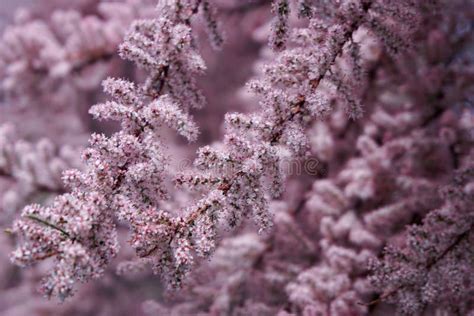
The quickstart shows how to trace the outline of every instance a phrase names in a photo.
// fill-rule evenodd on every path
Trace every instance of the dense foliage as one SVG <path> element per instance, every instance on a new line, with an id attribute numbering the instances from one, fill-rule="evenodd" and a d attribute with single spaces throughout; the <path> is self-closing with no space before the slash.
<path id="1" fill-rule="evenodd" d="M 474 94 L 474 3 L 469 0 L 158 0 L 99 0 L 49 1 L 45 4 L 27 4 L 7 13 L 0 45 L 0 222 L 6 233 L 0 237 L 0 313 L 7 315 L 223 315 L 469 315 L 474 312 Z"/>

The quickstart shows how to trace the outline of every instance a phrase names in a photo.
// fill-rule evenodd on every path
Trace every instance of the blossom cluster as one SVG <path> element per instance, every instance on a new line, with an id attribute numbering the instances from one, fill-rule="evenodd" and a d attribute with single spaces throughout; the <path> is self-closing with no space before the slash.
<path id="1" fill-rule="evenodd" d="M 423 219 L 423 224 L 409 227 L 407 240 L 402 247 L 389 247 L 385 248 L 383 261 L 374 263 L 375 274 L 372 278 L 372 282 L 377 286 L 385 289 L 382 296 L 398 305 L 403 313 L 409 315 L 418 313 L 431 304 L 444 304 L 448 312 L 464 314 L 472 310 L 473 279 L 471 271 L 473 263 L 473 252 L 470 246 L 473 238 L 473 177 L 474 173 L 472 167 L 458 171 L 452 184 L 442 188 L 440 193 L 444 203 L 440 208 L 432 211 Z"/>
<path id="2" fill-rule="evenodd" d="M 18 12 L 15 17 L 15 23 L 6 27 L 0 40 L 0 75 L 2 82 L 0 90 L 9 103 L 24 106 L 34 104 L 42 105 L 47 103 L 61 107 L 75 99 L 80 99 L 96 87 L 104 75 L 105 70 L 101 62 L 112 60 L 117 47 L 131 22 L 136 18 L 149 17 L 153 7 L 153 1 L 146 0 L 134 1 L 125 0 L 120 2 L 97 2 L 87 6 L 97 6 L 95 14 L 88 14 L 85 8 L 59 8 L 50 13 L 47 19 L 39 18 L 37 10 L 23 10 Z M 94 72 L 94 76 L 89 75 Z"/>
<path id="3" fill-rule="evenodd" d="M 120 55 L 146 69 L 150 74 L 143 84 L 138 86 L 124 79 L 108 78 L 103 84 L 105 91 L 114 99 L 94 106 L 89 111 L 95 118 L 118 120 L 122 122 L 122 130 L 108 137 L 102 134 L 93 134 L 90 140 L 90 147 L 84 151 L 83 156 L 86 167 L 84 171 L 72 170 L 64 172 L 63 179 L 72 192 L 58 197 L 50 207 L 30 206 L 25 209 L 20 220 L 14 226 L 13 232 L 24 237 L 24 244 L 13 255 L 14 262 L 24 265 L 50 257 L 56 257 L 56 267 L 44 281 L 43 292 L 48 296 L 56 296 L 63 300 L 72 294 L 74 282 L 86 281 L 102 274 L 105 267 L 118 252 L 115 217 L 131 224 L 133 234 L 130 242 L 140 256 L 147 256 L 157 248 L 156 242 L 167 244 L 169 231 L 184 224 L 180 219 L 174 219 L 156 210 L 159 200 L 167 196 L 164 183 L 166 160 L 156 130 L 165 123 L 192 142 L 199 133 L 188 112 L 190 107 L 200 107 L 204 101 L 190 75 L 202 72 L 205 68 L 203 61 L 193 46 L 193 40 L 189 20 L 199 8 L 200 1 L 183 9 L 178 1 L 161 9 L 169 13 L 154 20 L 141 20 L 134 22 L 120 48 Z M 175 273 L 179 274 L 182 266 L 187 266 L 187 238 L 176 239 L 174 258 L 168 264 L 175 267 Z M 165 255 L 157 258 L 156 269 L 162 269 L 168 259 Z M 151 229 L 154 234 L 146 234 Z M 161 229 L 162 224 L 169 227 Z"/>
<path id="4" fill-rule="evenodd" d="M 42 192 L 56 192 L 60 193 L 64 191 L 64 187 L 61 178 L 62 172 L 68 168 L 79 167 L 80 163 L 77 157 L 77 150 L 70 146 L 56 146 L 51 140 L 44 138 L 35 143 L 31 143 L 17 137 L 15 127 L 11 124 L 6 123 L 0 126 L 0 176 L 9 178 L 15 181 L 16 185 L 5 191 L 0 198 L 0 209 L 3 214 L 10 214 L 6 218 L 14 217 L 16 212 L 24 206 L 23 202 Z"/>

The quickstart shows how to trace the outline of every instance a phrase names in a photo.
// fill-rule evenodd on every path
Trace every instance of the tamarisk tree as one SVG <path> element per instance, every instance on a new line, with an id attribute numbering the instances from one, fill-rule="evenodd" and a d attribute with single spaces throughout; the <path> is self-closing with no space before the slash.
<path id="1" fill-rule="evenodd" d="M 149 264 L 172 285 L 179 286 L 195 262 L 195 255 L 209 256 L 215 247 L 217 231 L 221 222 L 234 227 L 247 217 L 252 217 L 262 231 L 272 226 L 272 217 L 268 206 L 271 199 L 279 197 L 284 188 L 284 174 L 281 165 L 284 160 L 305 157 L 308 147 L 305 130 L 311 121 L 325 117 L 335 108 L 334 98 L 354 120 L 363 114 L 360 84 L 365 76 L 359 43 L 355 39 L 355 33 L 364 28 L 381 39 L 387 51 L 394 55 L 407 47 L 411 28 L 417 26 L 419 13 L 428 6 L 424 1 L 357 0 L 353 1 L 300 1 L 276 0 L 273 5 L 275 16 L 270 44 L 275 50 L 275 61 L 265 66 L 260 77 L 250 82 L 247 87 L 260 99 L 260 109 L 250 114 L 228 113 L 225 117 L 226 132 L 221 143 L 199 148 L 193 167 L 175 176 L 176 185 L 196 192 L 199 197 L 176 216 L 160 208 L 161 201 L 167 198 L 167 155 L 157 130 L 165 124 L 190 141 L 196 140 L 199 133 L 190 113 L 190 108 L 200 108 L 206 103 L 193 77 L 205 71 L 205 64 L 197 49 L 191 26 L 192 17 L 201 13 L 206 23 L 213 46 L 220 47 L 223 41 L 212 4 L 205 0 L 159 1 L 160 18 L 138 21 L 133 24 L 119 50 L 122 57 L 132 61 L 149 75 L 141 85 L 123 79 L 109 78 L 103 82 L 104 89 L 113 99 L 92 107 L 90 113 L 99 119 L 110 119 L 121 121 L 121 130 L 109 137 L 99 134 L 92 135 L 89 148 L 84 151 L 85 171 L 65 171 L 63 178 L 71 192 L 57 197 L 51 206 L 30 205 L 24 209 L 21 219 L 16 222 L 13 230 L 23 242 L 11 258 L 17 264 L 28 265 L 54 256 L 57 265 L 44 280 L 42 290 L 48 296 L 56 296 L 63 300 L 72 294 L 74 284 L 99 277 L 118 251 L 116 219 L 129 224 L 132 233 L 130 243 L 140 259 L 136 264 Z M 305 26 L 291 30 L 289 20 L 295 5 L 301 18 L 307 19 Z"/>

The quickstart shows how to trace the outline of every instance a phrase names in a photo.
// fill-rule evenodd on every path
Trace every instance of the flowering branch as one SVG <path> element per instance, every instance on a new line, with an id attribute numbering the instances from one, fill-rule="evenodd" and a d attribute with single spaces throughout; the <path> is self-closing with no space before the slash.
<path id="1" fill-rule="evenodd" d="M 454 183 L 445 187 L 440 191 L 446 202 L 442 207 L 433 211 L 426 216 L 421 226 L 413 226 L 408 230 L 409 236 L 406 244 L 401 247 L 387 247 L 382 261 L 374 262 L 372 282 L 379 288 L 389 288 L 378 299 L 369 303 L 373 305 L 383 300 L 396 303 L 402 313 L 409 314 L 417 313 L 429 304 L 442 304 L 446 301 L 460 303 L 455 307 L 461 310 L 470 308 L 468 298 L 471 284 L 466 284 L 463 273 L 472 266 L 472 254 L 469 248 L 474 227 L 472 188 L 474 170 L 471 166 L 458 171 Z M 448 271 L 460 271 L 456 273 L 448 273 Z M 445 309 L 452 305 L 446 304 Z"/>
<path id="2" fill-rule="evenodd" d="M 71 189 L 71 193 L 57 197 L 51 207 L 30 206 L 24 209 L 23 218 L 15 223 L 13 231 L 24 238 L 24 245 L 13 254 L 12 261 L 22 265 L 55 255 L 57 259 L 57 266 L 44 281 L 43 292 L 48 296 L 57 296 L 62 300 L 72 295 L 74 281 L 85 281 L 100 276 L 109 262 L 118 252 L 117 232 L 115 225 L 116 217 L 130 225 L 133 232 L 131 242 L 140 258 L 151 248 L 149 238 L 160 238 L 160 226 L 177 227 L 176 221 L 164 212 L 155 210 L 161 200 L 168 196 L 164 185 L 166 161 L 157 132 L 165 124 L 190 141 L 197 139 L 198 131 L 188 109 L 202 107 L 205 101 L 192 76 L 203 72 L 205 68 L 204 62 L 195 48 L 190 19 L 198 13 L 203 4 L 207 3 L 203 10 L 211 10 L 208 3 L 199 0 L 184 4 L 180 1 L 161 3 L 158 9 L 166 13 L 159 19 L 135 21 L 120 48 L 120 56 L 133 62 L 150 73 L 144 84 L 138 86 L 128 80 L 109 78 L 103 82 L 104 89 L 114 100 L 93 106 L 89 112 L 96 118 L 122 121 L 122 130 L 108 137 L 94 133 L 90 140 L 90 147 L 82 154 L 87 166 L 84 171 L 71 170 L 64 173 L 63 180 Z M 170 267 L 176 264 L 171 260 Z M 208 11 L 208 19 L 212 16 Z"/>

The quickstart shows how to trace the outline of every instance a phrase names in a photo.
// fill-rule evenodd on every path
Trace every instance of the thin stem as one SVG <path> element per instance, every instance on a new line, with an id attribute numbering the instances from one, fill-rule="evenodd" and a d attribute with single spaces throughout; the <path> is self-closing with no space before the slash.
<path id="1" fill-rule="evenodd" d="M 53 252 L 48 253 L 35 257 L 35 259 L 36 261 L 40 261 L 50 258 L 59 254 L 59 252 L 55 251 L 51 251 Z"/>
<path id="2" fill-rule="evenodd" d="M 34 187 L 40 192 L 49 193 L 61 194 L 66 193 L 66 191 L 63 187 L 53 188 L 43 184 L 33 182 Z M 14 174 L 7 172 L 3 170 L 0 170 L 0 177 L 11 178 L 16 180 L 17 179 L 14 175 Z"/>
<path id="3" fill-rule="evenodd" d="M 457 246 L 461 243 L 462 240 L 469 236 L 469 234 L 473 231 L 474 227 L 474 225 L 471 225 L 466 231 L 456 237 L 452 244 L 448 247 L 437 257 L 433 260 L 428 263 L 426 267 L 429 270 L 436 264 L 444 258 L 450 252 Z"/>
<path id="4" fill-rule="evenodd" d="M 40 223 L 46 226 L 54 229 L 60 232 L 65 236 L 70 239 L 73 239 L 69 233 L 63 229 L 41 218 L 34 215 L 26 215 L 26 217 L 30 219 Z"/>
<path id="5" fill-rule="evenodd" d="M 71 55 L 65 60 L 73 65 L 70 70 L 71 73 L 80 73 L 86 68 L 95 64 L 102 61 L 106 62 L 111 60 L 114 56 L 114 54 L 110 52 L 105 51 L 101 52 L 92 52 L 90 58 L 79 61 L 81 56 L 77 54 L 78 55 Z M 49 69 L 44 67 L 38 67 L 30 64 L 31 70 L 32 68 L 33 73 L 40 75 L 45 75 L 49 73 Z"/>

